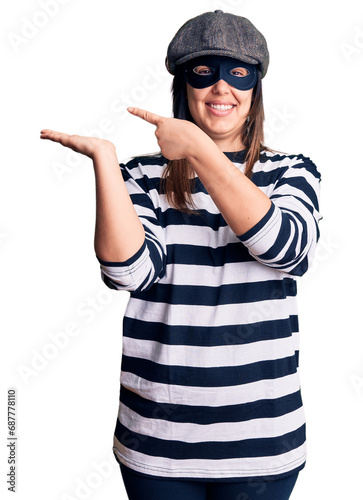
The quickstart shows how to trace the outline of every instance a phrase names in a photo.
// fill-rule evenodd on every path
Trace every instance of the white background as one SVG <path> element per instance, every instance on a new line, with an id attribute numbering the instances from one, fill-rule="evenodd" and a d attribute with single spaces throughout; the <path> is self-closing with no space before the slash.
<path id="1" fill-rule="evenodd" d="M 167 45 L 177 30 L 187 19 L 217 8 L 249 18 L 266 37 L 271 55 L 270 69 L 263 81 L 267 145 L 288 153 L 303 153 L 316 163 L 322 175 L 321 238 L 314 265 L 298 285 L 301 338 L 300 371 L 307 421 L 308 461 L 293 491 L 292 500 L 358 498 L 361 490 L 362 410 L 363 392 L 362 291 L 361 241 L 362 125 L 363 6 L 359 1 L 218 0 L 172 2 L 166 1 L 24 0 L 1 5 L 1 158 L 0 272 L 1 288 L 1 347 L 0 494 L 13 499 L 7 487 L 8 456 L 6 410 L 8 388 L 17 389 L 17 499 L 126 499 L 122 478 L 112 453 L 112 439 L 117 413 L 122 340 L 121 320 L 129 296 L 127 292 L 112 292 L 103 285 L 93 247 L 95 204 L 92 160 L 38 137 L 42 128 L 86 135 L 97 135 L 114 142 L 120 162 L 129 156 L 158 150 L 153 126 L 124 112 L 125 105 L 133 105 L 171 117 L 170 77 L 164 66 Z"/>

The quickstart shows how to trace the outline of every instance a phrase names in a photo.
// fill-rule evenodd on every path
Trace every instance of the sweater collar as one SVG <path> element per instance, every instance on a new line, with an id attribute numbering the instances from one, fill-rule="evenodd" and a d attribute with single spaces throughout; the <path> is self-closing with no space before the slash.
<path id="1" fill-rule="evenodd" d="M 247 150 L 245 149 L 242 150 L 233 152 L 224 152 L 224 153 L 227 157 L 227 158 L 233 162 L 239 163 L 243 163 L 245 162 L 246 154 Z"/>

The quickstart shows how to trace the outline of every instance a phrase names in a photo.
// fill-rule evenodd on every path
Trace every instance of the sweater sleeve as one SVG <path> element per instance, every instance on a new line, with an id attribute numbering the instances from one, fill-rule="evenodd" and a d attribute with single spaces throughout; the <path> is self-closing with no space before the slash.
<path id="1" fill-rule="evenodd" d="M 302 276 L 307 270 L 313 257 L 316 245 L 320 235 L 318 224 L 322 217 L 319 212 L 320 183 L 321 177 L 315 165 L 309 158 L 299 155 L 296 163 L 285 169 L 283 174 L 275 181 L 270 197 L 271 201 L 271 206 L 267 214 L 253 227 L 243 235 L 237 236 L 244 244 L 250 253 L 256 260 L 265 265 L 274 268 L 291 275 Z"/>
<path id="2" fill-rule="evenodd" d="M 124 181 L 137 214 L 145 230 L 145 238 L 140 248 L 135 254 L 125 261 L 121 262 L 110 262 L 102 260 L 96 256 L 100 264 L 101 270 L 101 277 L 104 282 L 109 288 L 117 290 L 125 290 L 137 293 L 147 290 L 165 274 L 166 264 L 166 246 L 163 227 L 161 226 L 157 217 L 156 211 L 149 193 L 148 183 L 138 167 L 136 160 L 132 160 L 126 164 L 121 163 L 120 166 Z"/>

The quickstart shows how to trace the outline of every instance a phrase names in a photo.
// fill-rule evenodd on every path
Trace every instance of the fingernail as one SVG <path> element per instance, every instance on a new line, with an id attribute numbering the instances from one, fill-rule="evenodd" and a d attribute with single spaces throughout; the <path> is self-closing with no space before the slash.
<path id="1" fill-rule="evenodd" d="M 133 112 L 134 110 L 134 108 L 133 107 L 129 107 L 126 109 L 130 112 Z"/>

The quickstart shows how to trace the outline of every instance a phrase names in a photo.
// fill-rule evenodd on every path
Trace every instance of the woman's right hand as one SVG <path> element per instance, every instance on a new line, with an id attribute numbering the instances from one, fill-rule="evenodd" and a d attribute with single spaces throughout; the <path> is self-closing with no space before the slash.
<path id="1" fill-rule="evenodd" d="M 90 137 L 64 133 L 59 132 L 48 129 L 43 129 L 40 134 L 40 139 L 48 139 L 61 144 L 66 147 L 68 147 L 74 151 L 78 152 L 87 156 L 92 159 L 94 159 L 95 154 L 104 149 L 105 147 L 112 150 L 116 151 L 114 144 L 110 141 L 94 137 Z"/>

